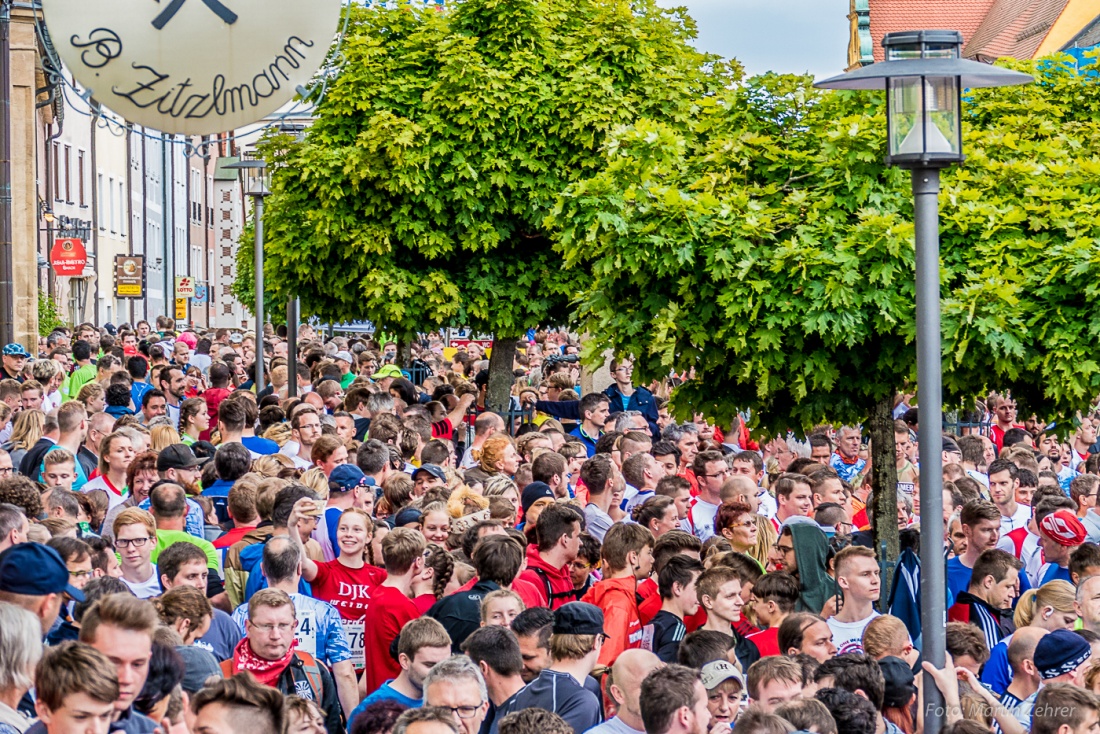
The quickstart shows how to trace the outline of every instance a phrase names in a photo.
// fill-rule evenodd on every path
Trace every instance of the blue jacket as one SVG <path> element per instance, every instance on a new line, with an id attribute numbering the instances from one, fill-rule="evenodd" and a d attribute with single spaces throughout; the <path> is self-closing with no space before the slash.
<path id="1" fill-rule="evenodd" d="M 266 541 L 250 545 L 240 551 L 240 563 L 242 571 L 248 574 L 246 585 L 244 591 L 243 601 L 247 602 L 255 592 L 268 587 L 268 582 L 262 568 L 262 556 Z M 299 593 L 308 596 L 312 595 L 310 585 L 302 578 L 299 584 Z"/>
<path id="2" fill-rule="evenodd" d="M 905 625 L 916 649 L 920 649 L 921 641 L 920 590 L 921 561 L 918 555 L 911 549 L 906 549 L 901 552 L 895 569 L 894 584 L 890 597 L 890 614 L 900 619 Z"/>
<path id="3" fill-rule="evenodd" d="M 655 398 L 649 390 L 643 387 L 636 387 L 629 399 L 626 409 L 639 411 L 646 418 L 654 442 L 659 440 L 660 432 L 657 425 L 658 413 Z M 555 418 L 577 421 L 581 421 L 580 408 L 580 401 L 550 401 L 540 400 L 536 402 L 535 409 Z M 603 393 L 610 400 L 609 413 L 613 415 L 624 410 L 621 390 L 613 383 Z"/>
<path id="4" fill-rule="evenodd" d="M 633 410 L 642 413 L 648 423 L 653 440 L 657 441 L 660 437 L 660 431 L 657 424 L 659 417 L 655 398 L 649 390 L 643 387 L 636 387 L 628 400 L 626 410 Z M 613 383 L 602 393 L 610 399 L 609 413 L 613 415 L 624 410 L 623 405 L 623 396 L 617 384 Z"/>

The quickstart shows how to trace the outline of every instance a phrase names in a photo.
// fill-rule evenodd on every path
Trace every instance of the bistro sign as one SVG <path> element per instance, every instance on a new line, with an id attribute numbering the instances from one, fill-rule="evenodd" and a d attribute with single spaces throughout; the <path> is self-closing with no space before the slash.
<path id="1" fill-rule="evenodd" d="M 342 0 L 86 0 L 42 0 L 46 21 L 63 62 L 95 100 L 128 120 L 169 134 L 209 135 L 252 124 L 275 112 L 295 95 L 298 85 L 308 85 L 335 40 Z"/>

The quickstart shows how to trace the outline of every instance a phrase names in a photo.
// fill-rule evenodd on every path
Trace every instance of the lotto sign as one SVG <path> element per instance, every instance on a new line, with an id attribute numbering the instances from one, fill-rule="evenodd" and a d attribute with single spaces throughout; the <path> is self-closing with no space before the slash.
<path id="1" fill-rule="evenodd" d="M 348 641 L 351 652 L 353 666 L 357 671 L 365 669 L 365 624 L 363 620 L 350 621 L 348 620 L 340 620 Z"/>
<path id="2" fill-rule="evenodd" d="M 64 0 L 44 0 L 43 9 L 48 27 L 63 62 L 94 100 L 132 122 L 171 134 L 206 135 L 232 130 L 261 120 L 292 99 L 300 85 L 308 85 L 323 62 L 337 32 L 342 0 Z"/>
<path id="3" fill-rule="evenodd" d="M 50 254 L 50 261 L 57 275 L 71 277 L 82 275 L 87 259 L 87 253 L 82 240 L 75 238 L 62 238 L 56 240 Z"/>
<path id="4" fill-rule="evenodd" d="M 195 281 L 191 277 L 185 276 L 179 276 L 175 278 L 175 298 L 182 299 L 193 298 L 195 294 Z"/>

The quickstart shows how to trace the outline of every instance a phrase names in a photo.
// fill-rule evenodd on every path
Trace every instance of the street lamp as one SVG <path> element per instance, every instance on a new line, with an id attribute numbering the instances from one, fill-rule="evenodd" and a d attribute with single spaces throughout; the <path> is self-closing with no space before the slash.
<path id="1" fill-rule="evenodd" d="M 230 164 L 226 168 L 240 170 L 244 173 L 244 193 L 254 199 L 254 233 L 255 307 L 256 323 L 254 364 L 255 370 L 255 388 L 257 395 L 265 386 L 263 373 L 264 337 L 263 329 L 264 299 L 263 256 L 263 226 L 264 200 L 270 193 L 270 176 L 266 163 L 258 152 L 245 152 L 238 163 Z"/>
<path id="2" fill-rule="evenodd" d="M 915 222 L 918 391 L 921 423 L 919 458 L 921 470 L 921 618 L 922 658 L 941 670 L 945 663 L 946 606 L 942 506 L 942 380 L 939 284 L 939 236 L 938 213 L 939 169 L 964 161 L 961 128 L 961 93 L 964 88 L 1010 86 L 1033 82 L 1030 75 L 959 58 L 963 37 L 958 31 L 927 30 L 892 33 L 884 37 L 885 60 L 815 84 L 819 88 L 858 90 L 886 89 L 889 148 L 885 163 L 911 170 Z M 939 734 L 945 719 L 943 700 L 931 676 L 925 674 L 925 734 Z"/>

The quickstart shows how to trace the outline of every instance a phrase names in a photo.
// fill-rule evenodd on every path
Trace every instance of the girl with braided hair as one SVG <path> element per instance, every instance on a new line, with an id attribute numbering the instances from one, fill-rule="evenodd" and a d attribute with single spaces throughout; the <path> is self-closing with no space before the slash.
<path id="1" fill-rule="evenodd" d="M 438 600 L 456 590 L 458 585 L 452 583 L 455 575 L 455 562 L 453 556 L 440 545 L 432 543 L 427 545 L 423 570 L 413 581 L 412 598 L 422 615 Z"/>

